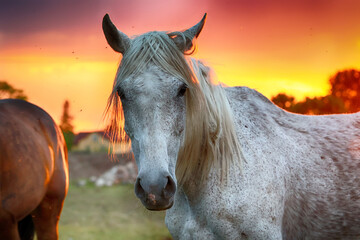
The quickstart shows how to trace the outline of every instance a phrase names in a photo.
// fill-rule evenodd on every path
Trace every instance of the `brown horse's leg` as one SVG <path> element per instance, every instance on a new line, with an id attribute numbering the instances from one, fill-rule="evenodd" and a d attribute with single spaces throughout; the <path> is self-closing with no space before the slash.
<path id="1" fill-rule="evenodd" d="M 19 240 L 20 240 L 20 237 L 18 231 L 18 225 L 16 221 L 7 213 L 4 212 L 0 210 L 0 239 Z"/>
<path id="2" fill-rule="evenodd" d="M 45 197 L 38 207 L 33 213 L 33 219 L 35 227 L 37 238 L 39 240 L 58 240 L 58 225 L 59 219 L 63 204 L 63 199 L 47 197 Z"/>

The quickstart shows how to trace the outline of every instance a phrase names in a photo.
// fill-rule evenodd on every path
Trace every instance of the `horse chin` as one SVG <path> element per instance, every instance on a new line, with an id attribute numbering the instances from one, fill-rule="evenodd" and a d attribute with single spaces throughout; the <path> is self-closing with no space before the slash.
<path id="1" fill-rule="evenodd" d="M 155 202 L 151 199 L 147 198 L 145 199 L 141 199 L 142 204 L 144 205 L 146 209 L 153 211 L 161 211 L 166 210 L 172 207 L 174 202 L 173 199 L 173 198 L 167 200 L 163 199 L 156 202 Z"/>
<path id="2" fill-rule="evenodd" d="M 162 206 L 144 205 L 148 210 L 153 211 L 163 211 L 169 209 L 173 206 L 173 201 L 171 202 L 166 206 Z"/>

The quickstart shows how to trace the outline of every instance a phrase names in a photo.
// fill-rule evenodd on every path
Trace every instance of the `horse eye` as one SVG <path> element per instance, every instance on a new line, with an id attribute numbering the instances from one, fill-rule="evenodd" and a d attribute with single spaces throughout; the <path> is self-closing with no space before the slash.
<path id="1" fill-rule="evenodd" d="M 184 83 L 180 88 L 178 92 L 178 97 L 180 97 L 184 96 L 185 93 L 187 89 L 187 87 Z"/>
<path id="2" fill-rule="evenodd" d="M 124 100 L 125 98 L 124 91 L 123 93 L 122 89 L 118 88 L 117 91 L 117 93 L 120 98 L 120 99 Z"/>

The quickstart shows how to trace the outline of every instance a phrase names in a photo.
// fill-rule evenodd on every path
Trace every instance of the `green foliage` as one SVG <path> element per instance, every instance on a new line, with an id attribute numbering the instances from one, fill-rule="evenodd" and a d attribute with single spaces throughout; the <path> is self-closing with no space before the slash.
<path id="1" fill-rule="evenodd" d="M 288 111 L 297 113 L 318 115 L 323 114 L 346 113 L 355 112 L 360 111 L 360 72 L 351 68 L 350 70 L 340 71 L 330 78 L 329 82 L 331 86 L 331 90 L 328 95 L 320 97 L 309 98 L 308 96 L 304 101 L 296 102 L 294 96 L 289 96 L 284 93 L 280 93 L 272 98 L 273 102 L 280 107 Z"/>
<path id="2" fill-rule="evenodd" d="M 62 130 L 64 137 L 67 147 L 67 149 L 70 151 L 72 148 L 74 142 L 75 134 L 73 132 L 63 131 Z"/>
<path id="3" fill-rule="evenodd" d="M 80 187 L 73 183 L 70 185 L 68 195 L 65 201 L 64 207 L 61 215 L 59 229 L 60 240 L 76 239 L 77 240 L 96 240 L 100 239 L 105 240 L 119 239 L 136 240 L 140 239 L 160 240 L 171 239 L 164 222 L 165 212 L 154 212 L 146 210 L 135 196 L 133 188 L 133 185 L 120 185 L 109 187 L 98 188 L 91 184 Z"/>
<path id="4" fill-rule="evenodd" d="M 14 87 L 5 81 L 0 81 L 0 99 L 8 98 L 12 98 L 24 100 L 26 100 L 29 98 L 24 94 L 23 90 L 14 88 Z"/>
<path id="5" fill-rule="evenodd" d="M 74 128 L 71 122 L 72 122 L 73 118 L 70 114 L 70 104 L 68 100 L 67 99 L 64 103 L 63 108 L 63 113 L 61 117 L 60 127 L 63 133 L 68 150 L 71 150 L 74 142 L 74 138 L 75 136 L 73 130 Z"/>

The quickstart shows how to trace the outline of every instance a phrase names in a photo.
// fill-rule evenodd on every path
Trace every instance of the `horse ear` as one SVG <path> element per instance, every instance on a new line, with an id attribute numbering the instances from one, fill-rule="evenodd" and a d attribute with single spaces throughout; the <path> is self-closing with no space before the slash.
<path id="1" fill-rule="evenodd" d="M 172 34 L 170 34 L 170 35 L 179 49 L 180 51 L 185 52 L 190 50 L 193 46 L 193 42 L 194 38 L 197 38 L 202 30 L 206 20 L 207 14 L 206 12 L 201 20 L 201 21 L 194 26 L 182 32 L 183 34 L 183 36 L 179 35 L 172 36 Z"/>
<path id="2" fill-rule="evenodd" d="M 128 48 L 129 48 L 131 43 L 131 39 L 125 34 L 118 30 L 114 24 L 112 22 L 108 14 L 106 14 L 103 19 L 102 24 L 103 31 L 107 41 L 114 51 L 124 54 Z"/>

